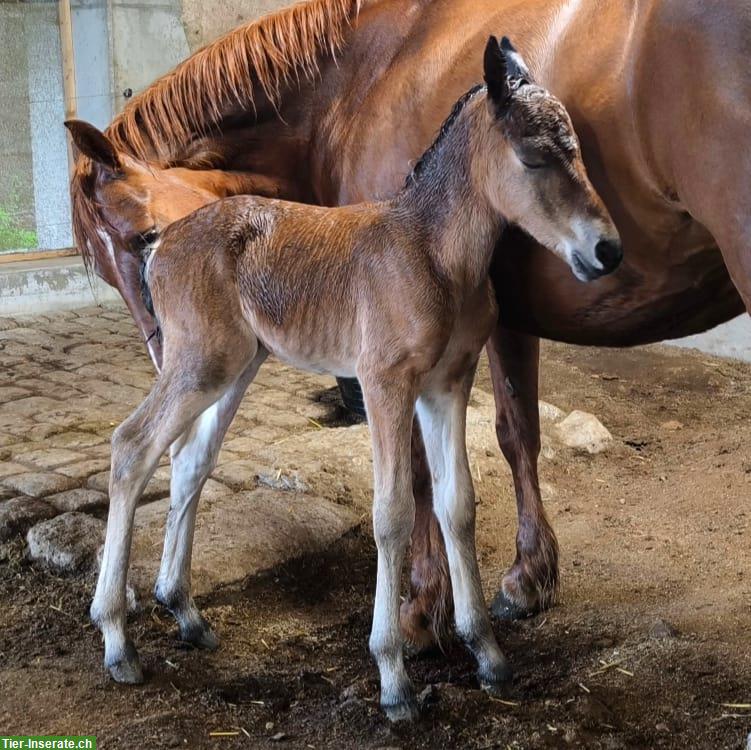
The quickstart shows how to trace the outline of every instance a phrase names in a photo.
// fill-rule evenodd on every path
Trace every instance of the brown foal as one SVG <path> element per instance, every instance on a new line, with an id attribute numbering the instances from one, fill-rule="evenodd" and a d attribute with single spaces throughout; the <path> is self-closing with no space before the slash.
<path id="1" fill-rule="evenodd" d="M 342 376 L 357 375 L 362 385 L 371 430 L 374 461 L 374 534 L 379 555 L 370 648 L 381 676 L 381 704 L 392 721 L 416 716 L 414 692 L 404 666 L 399 618 L 400 572 L 415 518 L 409 455 L 413 415 L 417 413 L 430 467 L 435 511 L 444 537 L 454 598 L 456 631 L 477 659 L 480 686 L 496 692 L 511 674 L 494 637 L 482 594 L 474 544 L 475 502 L 465 443 L 466 407 L 478 357 L 496 321 L 497 309 L 488 274 L 493 251 L 506 224 L 515 223 L 566 260 L 576 277 L 590 281 L 616 268 L 621 256 L 619 237 L 604 205 L 588 180 L 569 116 L 559 101 L 535 83 L 510 42 L 490 37 L 483 66 L 487 87 L 475 87 L 458 101 L 435 142 L 416 165 L 403 190 L 389 201 L 331 209 L 248 196 L 228 198 L 204 207 L 171 225 L 147 252 L 145 275 L 163 340 L 163 370 L 147 399 L 113 434 L 109 518 L 101 570 L 91 613 L 105 635 L 105 663 L 117 681 L 138 682 L 143 678 L 137 654 L 125 631 L 125 586 L 135 506 L 163 453 L 174 442 L 187 444 L 195 462 L 172 467 L 174 480 L 195 483 L 195 471 L 204 476 L 206 456 L 189 448 L 213 408 L 219 403 L 234 409 L 269 352 L 290 364 Z M 184 637 L 202 645 L 213 646 L 216 639 L 190 598 L 189 576 L 181 575 L 179 589 L 156 592 L 176 614 Z M 172 508 L 167 534 L 174 536 L 166 569 L 189 567 L 197 492 L 183 508 Z M 212 448 L 214 461 L 223 433 Z"/>

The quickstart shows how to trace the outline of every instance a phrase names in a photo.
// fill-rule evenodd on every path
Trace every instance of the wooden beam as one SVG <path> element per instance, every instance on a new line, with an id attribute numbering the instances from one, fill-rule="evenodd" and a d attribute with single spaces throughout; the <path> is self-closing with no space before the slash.
<path id="1" fill-rule="evenodd" d="M 77 113 L 76 92 L 75 60 L 70 0 L 59 0 L 59 25 L 61 44 L 65 114 L 65 120 L 75 118 Z M 74 161 L 71 141 L 68 138 L 68 157 L 69 171 L 72 175 Z"/>

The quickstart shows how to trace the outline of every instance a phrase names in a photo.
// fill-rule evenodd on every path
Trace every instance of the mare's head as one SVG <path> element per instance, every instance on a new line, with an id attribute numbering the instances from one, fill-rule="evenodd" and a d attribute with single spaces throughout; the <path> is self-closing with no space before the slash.
<path id="1" fill-rule="evenodd" d="M 578 280 L 589 281 L 614 271 L 620 263 L 623 255 L 619 235 L 606 208 L 590 182 L 583 163 L 580 146 L 567 111 L 559 100 L 535 82 L 520 55 L 505 37 L 500 43 L 492 36 L 485 50 L 484 75 L 487 86 L 488 137 L 482 138 L 482 166 L 479 172 L 486 194 L 494 208 L 509 221 L 518 225 L 542 245 L 550 249 L 567 262 Z"/>
<path id="2" fill-rule="evenodd" d="M 110 138 L 89 123 L 73 120 L 66 123 L 78 153 L 71 189 L 75 238 L 86 264 L 108 283 L 119 290 L 130 310 L 145 340 L 154 364 L 159 368 L 161 356 L 158 342 L 153 336 L 156 324 L 141 300 L 140 272 L 144 252 L 168 225 L 207 204 L 227 195 L 243 192 L 272 196 L 278 195 L 281 183 L 258 175 L 204 168 L 189 168 L 154 162 L 145 163 L 118 149 Z"/>
<path id="3" fill-rule="evenodd" d="M 97 209 L 98 226 L 91 232 L 88 226 L 78 239 L 91 244 L 97 236 L 107 245 L 118 251 L 131 251 L 138 255 L 167 225 L 221 196 L 207 190 L 200 172 L 179 168 L 164 168 L 157 164 L 145 164 L 118 150 L 105 134 L 86 122 L 73 120 L 66 122 L 76 148 L 86 159 L 79 161 L 74 179 L 74 201 L 78 198 L 86 200 Z M 95 270 L 109 282 L 106 261 L 90 247 L 85 246 L 80 249 L 88 259 L 94 261 Z"/>

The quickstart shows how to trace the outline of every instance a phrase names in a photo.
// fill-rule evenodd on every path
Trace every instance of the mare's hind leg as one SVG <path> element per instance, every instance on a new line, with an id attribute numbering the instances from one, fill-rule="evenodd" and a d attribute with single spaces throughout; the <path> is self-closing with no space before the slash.
<path id="1" fill-rule="evenodd" d="M 90 615 L 100 628 L 105 640 L 105 665 L 117 682 L 142 682 L 143 676 L 136 649 L 126 634 L 125 590 L 135 508 L 144 488 L 156 469 L 159 459 L 169 446 L 191 425 L 195 418 L 219 398 L 239 373 L 227 373 L 223 382 L 202 386 L 201 369 L 213 377 L 217 369 L 199 364 L 189 372 L 168 364 L 143 404 L 113 433 L 110 485 L 110 503 L 105 544 L 100 572 Z M 194 351 L 191 358 L 173 357 L 174 362 L 195 361 L 198 355 Z"/>
<path id="2" fill-rule="evenodd" d="M 191 595 L 190 569 L 196 514 L 201 491 L 215 465 L 223 440 L 246 391 L 268 353 L 262 348 L 251 364 L 227 390 L 225 394 L 197 418 L 190 429 L 172 445 L 171 499 L 160 569 L 155 588 L 155 598 L 170 610 L 178 622 L 181 640 L 202 648 L 215 649 L 218 641 L 210 626 L 198 609 Z"/>
<path id="3" fill-rule="evenodd" d="M 475 545 L 475 498 L 466 448 L 466 409 L 473 376 L 471 371 L 462 382 L 455 383 L 444 389 L 431 389 L 418 398 L 417 409 L 433 479 L 434 508 L 440 524 L 445 542 L 453 592 L 456 631 L 477 659 L 479 681 L 482 688 L 491 691 L 498 691 L 511 677 L 511 671 L 495 640 L 482 592 Z"/>
<path id="4" fill-rule="evenodd" d="M 373 528 L 378 553 L 377 576 L 372 630 L 369 646 L 380 673 L 382 708 L 391 721 L 410 720 L 417 717 L 417 708 L 413 688 L 405 669 L 403 657 L 403 641 L 399 626 L 400 586 L 401 571 L 414 520 L 414 502 L 412 494 L 410 470 L 410 438 L 414 407 L 413 390 L 404 387 L 401 377 L 381 377 L 368 374 L 360 377 L 367 411 L 373 449 L 374 475 Z"/>
<path id="5" fill-rule="evenodd" d="M 487 348 L 496 404 L 496 428 L 499 445 L 511 468 L 517 498 L 518 526 L 516 542 L 517 553 L 514 564 L 504 575 L 500 589 L 491 605 L 492 613 L 503 619 L 516 619 L 526 617 L 554 604 L 558 586 L 558 544 L 543 507 L 540 493 L 537 464 L 540 448 L 540 436 L 538 402 L 538 376 L 539 342 L 536 338 L 504 329 L 498 324 L 487 343 Z"/>

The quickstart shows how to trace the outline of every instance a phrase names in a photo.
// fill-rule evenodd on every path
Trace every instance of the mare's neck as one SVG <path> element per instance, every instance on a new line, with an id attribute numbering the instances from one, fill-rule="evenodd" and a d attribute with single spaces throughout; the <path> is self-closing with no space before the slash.
<path id="1" fill-rule="evenodd" d="M 482 147 L 480 139 L 473 134 L 480 132 L 477 120 L 485 115 L 481 109 L 485 103 L 470 101 L 426 154 L 395 201 L 397 208 L 405 213 L 404 220 L 414 224 L 427 252 L 432 256 L 437 266 L 456 288 L 475 290 L 488 275 L 493 252 L 504 225 L 504 219 L 494 210 L 478 182 L 484 169 L 473 171 L 472 162 Z"/>

